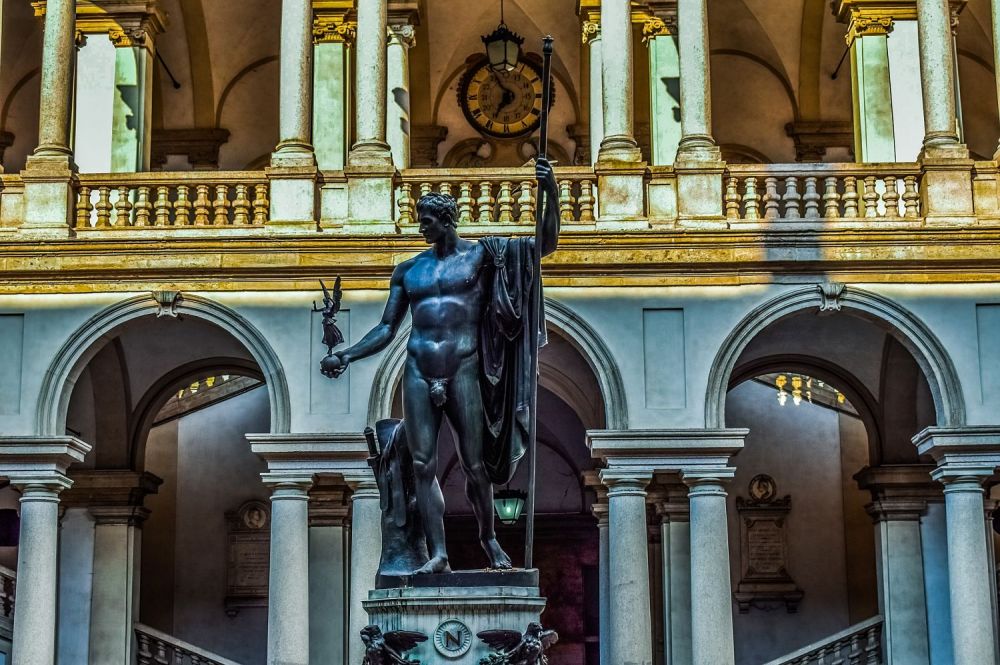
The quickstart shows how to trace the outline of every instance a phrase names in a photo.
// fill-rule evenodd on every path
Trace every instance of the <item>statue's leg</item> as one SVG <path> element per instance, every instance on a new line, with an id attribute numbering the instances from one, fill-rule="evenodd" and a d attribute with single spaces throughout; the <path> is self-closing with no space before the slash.
<path id="1" fill-rule="evenodd" d="M 494 526 L 493 487 L 487 473 L 483 458 L 485 423 L 483 407 L 479 384 L 478 358 L 474 356 L 464 360 L 448 386 L 449 393 L 445 409 L 458 437 L 458 453 L 466 478 L 466 495 L 473 508 L 479 527 L 479 538 L 489 560 L 489 567 L 505 569 L 513 567 L 510 559 L 497 542 Z"/>
<path id="2" fill-rule="evenodd" d="M 446 549 L 443 518 L 445 507 L 443 495 L 436 475 L 437 457 L 436 453 L 437 439 L 442 417 L 442 410 L 433 406 L 431 402 L 428 383 L 412 365 L 413 361 L 408 359 L 403 378 L 403 397 L 404 425 L 413 463 L 417 501 L 427 542 L 430 560 L 415 573 L 437 573 L 450 571 Z"/>

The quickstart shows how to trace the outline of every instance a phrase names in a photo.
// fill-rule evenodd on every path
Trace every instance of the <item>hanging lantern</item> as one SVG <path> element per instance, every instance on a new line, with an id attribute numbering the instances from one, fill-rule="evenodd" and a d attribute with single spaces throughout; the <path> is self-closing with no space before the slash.
<path id="1" fill-rule="evenodd" d="M 496 29 L 488 35 L 481 37 L 484 44 L 491 69 L 496 72 L 508 72 L 514 69 L 519 61 L 521 48 L 524 38 L 511 31 L 504 22 L 503 9 L 503 0 L 501 0 L 501 11 L 500 22 Z"/>
<path id="2" fill-rule="evenodd" d="M 508 489 L 497 491 L 494 496 L 494 505 L 498 518 L 502 524 L 509 525 L 515 524 L 519 519 L 523 509 L 527 495 L 525 491 Z"/>

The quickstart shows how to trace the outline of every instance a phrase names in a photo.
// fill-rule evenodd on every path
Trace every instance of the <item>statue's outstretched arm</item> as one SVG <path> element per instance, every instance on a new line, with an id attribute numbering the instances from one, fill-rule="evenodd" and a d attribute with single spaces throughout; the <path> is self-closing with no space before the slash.
<path id="1" fill-rule="evenodd" d="M 559 203 L 559 188 L 552 167 L 546 159 L 540 157 L 536 162 L 536 176 L 539 186 L 539 199 L 542 191 L 546 193 L 546 200 L 543 213 L 541 241 L 541 252 L 542 256 L 550 254 L 556 250 L 558 243 L 558 237 L 560 230 Z"/>
<path id="2" fill-rule="evenodd" d="M 321 362 L 322 373 L 334 378 L 342 374 L 350 362 L 370 356 L 382 350 L 393 340 L 400 325 L 405 317 L 408 305 L 408 300 L 403 284 L 403 275 L 410 262 L 405 262 L 396 267 L 391 278 L 389 296 L 380 323 L 373 328 L 356 344 L 344 350 L 336 351 Z"/>

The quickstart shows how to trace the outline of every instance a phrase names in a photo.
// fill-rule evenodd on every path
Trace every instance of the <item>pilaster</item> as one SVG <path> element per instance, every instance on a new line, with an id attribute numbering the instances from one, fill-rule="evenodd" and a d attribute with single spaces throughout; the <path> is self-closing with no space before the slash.
<path id="1" fill-rule="evenodd" d="M 388 28 L 387 62 L 386 139 L 389 146 L 394 167 L 401 170 L 411 166 L 410 82 L 409 52 L 416 42 L 416 28 L 420 25 L 419 6 L 415 0 L 396 0 L 389 3 L 387 14 Z"/>
<path id="2" fill-rule="evenodd" d="M 610 621 L 610 595 L 611 591 L 610 570 L 610 551 L 609 518 L 607 489 L 602 482 L 598 470 L 584 471 L 584 481 L 587 487 L 593 490 L 596 496 L 591 508 L 592 513 L 597 521 L 599 537 L 599 627 L 600 663 L 604 664 L 612 662 L 610 658 L 610 636 L 611 632 Z"/>
<path id="3" fill-rule="evenodd" d="M 590 163 L 595 166 L 599 158 L 600 146 L 604 135 L 602 41 L 599 0 L 579 0 L 576 12 L 580 18 L 582 43 L 587 46 L 589 61 L 588 79 L 589 83 L 589 96 L 588 100 L 589 112 L 589 131 Z"/>
<path id="4" fill-rule="evenodd" d="M 674 163 L 681 135 L 680 107 L 676 92 L 680 79 L 680 57 L 677 24 L 677 1 L 673 0 L 644 2 L 639 8 L 633 9 L 632 21 L 642 25 L 643 43 L 646 47 L 649 64 L 651 143 L 650 159 L 653 166 L 666 165 Z"/>
<path id="5" fill-rule="evenodd" d="M 344 170 L 352 127 L 350 100 L 353 86 L 351 66 L 351 52 L 356 37 L 357 23 L 353 0 L 313 0 L 314 17 L 313 22 L 314 60 L 313 85 L 313 139 L 317 165 L 320 170 Z"/>
<path id="6" fill-rule="evenodd" d="M 310 573 L 309 588 L 310 663 L 334 663 L 343 661 L 347 644 L 347 545 L 345 527 L 349 510 L 347 489 L 339 484 L 323 484 L 313 487 L 309 495 L 309 565 Z"/>

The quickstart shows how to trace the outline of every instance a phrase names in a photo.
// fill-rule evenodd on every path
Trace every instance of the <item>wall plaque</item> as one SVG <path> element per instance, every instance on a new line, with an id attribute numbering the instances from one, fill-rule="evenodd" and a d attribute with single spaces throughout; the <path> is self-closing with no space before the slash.
<path id="1" fill-rule="evenodd" d="M 227 566 L 227 590 L 224 609 L 229 616 L 235 616 L 242 607 L 266 607 L 268 591 L 270 519 L 268 504 L 262 501 L 252 500 L 243 504 L 238 510 L 226 512 L 228 557 Z"/>
<path id="2" fill-rule="evenodd" d="M 748 488 L 749 498 L 737 497 L 736 502 L 741 528 L 741 578 L 734 595 L 741 613 L 748 613 L 751 607 L 768 610 L 783 603 L 788 613 L 795 613 L 804 594 L 795 584 L 787 570 L 787 551 L 786 520 L 791 508 L 789 496 L 777 499 L 777 489 L 773 478 L 765 474 L 759 474 L 750 481 Z"/>

